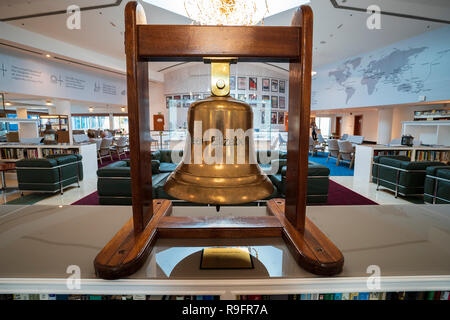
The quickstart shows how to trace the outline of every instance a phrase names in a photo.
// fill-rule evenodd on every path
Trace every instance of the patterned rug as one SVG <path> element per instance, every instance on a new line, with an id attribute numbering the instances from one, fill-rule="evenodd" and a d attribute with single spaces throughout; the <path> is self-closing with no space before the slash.
<path id="1" fill-rule="evenodd" d="M 327 206 L 350 205 L 377 205 L 377 203 L 347 188 L 331 180 L 330 180 L 328 197 L 328 201 L 326 203 L 314 204 L 312 205 Z M 98 193 L 97 191 L 71 204 L 73 205 L 99 205 Z"/>

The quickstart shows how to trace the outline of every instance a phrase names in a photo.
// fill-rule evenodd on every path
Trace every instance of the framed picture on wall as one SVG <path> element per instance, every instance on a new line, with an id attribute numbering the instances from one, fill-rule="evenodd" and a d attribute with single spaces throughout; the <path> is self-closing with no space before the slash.
<path id="1" fill-rule="evenodd" d="M 257 95 L 255 94 L 249 94 L 249 100 L 257 100 Z"/>
<path id="2" fill-rule="evenodd" d="M 272 79 L 271 82 L 271 92 L 278 92 L 278 80 L 274 79 Z"/>
<path id="3" fill-rule="evenodd" d="M 278 124 L 284 124 L 284 112 L 278 112 Z"/>
<path id="4" fill-rule="evenodd" d="M 201 98 L 201 94 L 197 93 L 196 93 L 192 95 L 192 99 L 195 100 L 200 100 Z"/>
<path id="5" fill-rule="evenodd" d="M 277 116 L 277 112 L 271 112 L 271 124 L 277 124 L 277 119 L 278 121 Z"/>
<path id="6" fill-rule="evenodd" d="M 255 77 L 249 77 L 249 90 L 254 91 L 258 90 L 257 89 L 257 78 Z"/>
<path id="7" fill-rule="evenodd" d="M 166 96 L 166 106 L 167 110 L 169 108 L 170 100 L 173 98 L 171 96 Z"/>
<path id="8" fill-rule="evenodd" d="M 285 109 L 286 107 L 286 98 L 284 96 L 280 96 L 279 99 L 279 109 Z"/>
<path id="9" fill-rule="evenodd" d="M 246 95 L 244 94 L 238 94 L 238 100 L 245 101 L 246 99 Z"/>
<path id="10" fill-rule="evenodd" d="M 234 76 L 230 76 L 230 90 L 236 90 L 236 77 Z"/>
<path id="11" fill-rule="evenodd" d="M 238 77 L 238 90 L 246 90 L 246 77 Z"/>
<path id="12" fill-rule="evenodd" d="M 263 102 L 265 102 L 270 101 L 270 96 L 268 95 L 263 95 L 262 98 Z"/>
<path id="13" fill-rule="evenodd" d="M 261 113 L 261 124 L 265 124 L 265 110 L 262 110 Z"/>
<path id="14" fill-rule="evenodd" d="M 190 104 L 190 99 L 191 99 L 190 95 L 183 95 L 183 107 L 185 108 L 189 108 Z"/>
<path id="15" fill-rule="evenodd" d="M 286 81 L 284 80 L 280 80 L 279 83 L 279 92 L 281 93 L 285 93 L 286 85 Z"/>
<path id="16" fill-rule="evenodd" d="M 272 96 L 271 99 L 271 105 L 272 109 L 278 109 L 278 96 Z"/>
<path id="17" fill-rule="evenodd" d="M 262 79 L 262 91 L 270 91 L 270 79 Z"/>
<path id="18" fill-rule="evenodd" d="M 179 95 L 177 95 L 172 98 L 175 100 L 181 100 L 181 96 Z M 179 108 L 181 108 L 181 101 L 177 101 L 176 103 L 176 107 Z"/>

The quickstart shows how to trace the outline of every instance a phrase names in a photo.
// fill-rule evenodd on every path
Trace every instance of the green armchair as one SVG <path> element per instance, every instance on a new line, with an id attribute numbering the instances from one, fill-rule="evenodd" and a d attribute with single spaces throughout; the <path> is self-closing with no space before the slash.
<path id="1" fill-rule="evenodd" d="M 99 203 L 102 205 L 131 205 L 132 203 L 131 181 L 130 172 L 130 160 L 124 160 L 115 162 L 98 170 L 97 173 L 98 178 L 97 183 L 97 188 L 99 196 Z M 159 172 L 160 162 L 157 160 L 152 160 L 152 198 L 159 198 L 158 193 L 160 193 L 168 176 L 170 175 L 170 172 Z"/>
<path id="2" fill-rule="evenodd" d="M 329 168 L 323 165 L 313 162 L 309 162 L 308 165 L 307 190 L 307 204 L 326 203 L 328 199 L 329 181 L 329 176 L 330 172 Z M 281 171 L 281 183 L 273 180 L 278 179 L 278 175 L 274 175 L 271 179 L 273 183 L 277 185 L 283 198 L 285 194 L 286 178 L 287 167 L 285 165 Z"/>
<path id="3" fill-rule="evenodd" d="M 439 204 L 450 204 L 450 166 L 431 166 L 426 169 L 426 173 L 424 195 L 424 200 L 426 203 Z"/>
<path id="4" fill-rule="evenodd" d="M 411 162 L 409 158 L 404 156 L 378 156 L 374 158 L 372 172 L 372 181 L 377 184 L 377 191 L 381 186 L 395 192 L 395 198 L 399 195 L 406 196 L 419 196 L 424 194 L 424 186 L 427 167 L 434 166 L 443 166 L 444 164 L 440 162 L 428 161 L 419 161 Z"/>
<path id="5" fill-rule="evenodd" d="M 53 155 L 46 158 L 27 159 L 23 159 L 16 162 L 16 166 L 18 185 L 19 191 L 23 194 L 24 191 L 42 192 L 54 193 L 59 192 L 63 195 L 63 190 L 73 184 L 77 183 L 79 188 L 79 183 L 83 178 L 82 155 Z"/>

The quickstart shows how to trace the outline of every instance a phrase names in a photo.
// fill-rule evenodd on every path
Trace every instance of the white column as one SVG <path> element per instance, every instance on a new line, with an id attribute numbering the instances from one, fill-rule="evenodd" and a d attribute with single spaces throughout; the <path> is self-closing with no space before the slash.
<path id="1" fill-rule="evenodd" d="M 377 143 L 380 144 L 388 144 L 391 140 L 392 127 L 393 109 L 391 108 L 389 109 L 379 109 L 378 112 L 378 122 Z"/>
<path id="2" fill-rule="evenodd" d="M 27 109 L 25 108 L 17 108 L 16 110 L 17 118 L 22 119 L 27 119 Z"/>
<path id="3" fill-rule="evenodd" d="M 115 130 L 119 128 L 115 128 L 114 125 L 114 120 L 113 113 L 109 113 L 109 117 L 110 129 L 113 130 Z"/>
<path id="4" fill-rule="evenodd" d="M 72 135 L 71 112 L 71 102 L 66 100 L 58 100 L 54 102 L 55 106 L 51 108 L 52 110 L 52 114 L 59 115 L 66 115 L 68 116 L 68 120 L 69 140 L 71 144 L 73 140 Z M 49 109 L 49 115 L 50 113 L 50 107 Z"/>

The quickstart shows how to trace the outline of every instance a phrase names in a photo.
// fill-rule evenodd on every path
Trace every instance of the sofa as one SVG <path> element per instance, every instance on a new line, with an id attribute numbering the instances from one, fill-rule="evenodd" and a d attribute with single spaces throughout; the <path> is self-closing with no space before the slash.
<path id="1" fill-rule="evenodd" d="M 130 172 L 130 160 L 121 160 L 123 161 L 118 161 L 101 168 L 97 172 L 98 179 L 97 182 L 97 187 L 99 198 L 99 203 L 102 205 L 131 205 L 132 203 L 131 181 Z M 165 194 L 163 187 L 170 173 L 170 172 L 159 172 L 160 162 L 157 160 L 152 160 L 152 198 L 166 198 L 169 196 Z"/>
<path id="2" fill-rule="evenodd" d="M 326 203 L 328 199 L 329 181 L 329 176 L 330 172 L 329 168 L 323 165 L 313 162 L 309 162 L 308 165 L 307 192 L 307 204 Z M 281 171 L 281 175 L 276 175 L 270 176 L 272 183 L 278 186 L 280 190 L 281 196 L 284 198 L 285 194 L 286 176 L 287 168 L 288 167 L 284 166 Z"/>
<path id="3" fill-rule="evenodd" d="M 98 179 L 98 191 L 100 204 L 107 205 L 131 205 L 131 191 L 130 168 L 130 162 L 126 160 L 116 162 L 102 168 L 97 171 Z M 165 192 L 164 185 L 168 177 L 178 164 L 172 161 L 171 150 L 159 150 L 152 153 L 152 194 L 153 198 L 176 200 Z M 329 168 L 310 161 L 308 173 L 308 203 L 318 203 L 327 201 Z M 269 177 L 274 187 L 274 191 L 266 200 L 271 198 L 284 197 L 287 156 L 286 152 L 279 152 L 278 158 L 270 160 L 270 163 L 260 164 L 261 168 Z M 271 151 L 264 151 L 264 153 L 257 153 L 257 162 L 267 162 L 265 156 L 269 157 L 274 156 Z M 182 157 L 182 151 L 177 151 L 180 158 Z"/>
<path id="4" fill-rule="evenodd" d="M 417 161 L 411 162 L 409 157 L 404 156 L 376 156 L 373 161 L 372 174 L 372 181 L 377 184 L 377 191 L 381 186 L 395 192 L 395 198 L 399 195 L 406 196 L 419 196 L 424 194 L 424 187 L 426 172 L 427 168 L 431 166 L 444 166 L 444 164 L 440 162 L 430 161 Z"/>
<path id="5" fill-rule="evenodd" d="M 83 176 L 82 155 L 52 155 L 45 158 L 27 159 L 23 159 L 16 162 L 16 166 L 18 185 L 19 190 L 23 195 L 23 191 L 45 192 L 52 193 L 60 192 L 62 195 L 64 189 L 76 183 L 79 188 L 79 181 L 83 180 Z"/>
<path id="6" fill-rule="evenodd" d="M 450 204 L 450 166 L 429 166 L 426 170 L 425 184 L 424 189 L 424 200 L 426 203 L 437 204 Z"/>

